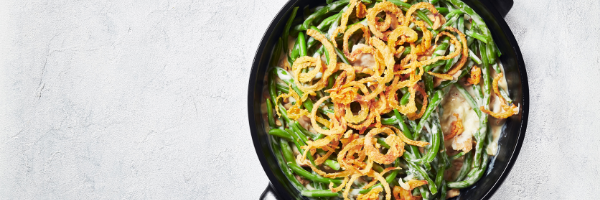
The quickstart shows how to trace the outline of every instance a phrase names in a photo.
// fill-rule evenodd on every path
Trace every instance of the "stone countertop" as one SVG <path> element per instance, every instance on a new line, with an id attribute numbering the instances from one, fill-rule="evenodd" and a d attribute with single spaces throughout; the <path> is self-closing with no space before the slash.
<path id="1" fill-rule="evenodd" d="M 247 84 L 252 61 L 259 42 L 266 28 L 285 1 L 281 0 L 217 0 L 209 1 L 185 0 L 111 1 L 105 0 L 73 1 L 35 1 L 5 0 L 0 3 L 0 124 L 0 196 L 4 199 L 257 199 L 269 182 L 254 151 L 247 123 L 246 106 Z M 535 1 L 517 0 L 506 18 L 520 45 L 528 73 L 531 103 L 527 133 L 519 157 L 510 174 L 493 199 L 592 199 L 597 197 L 593 188 L 600 178 L 599 135 L 600 92 L 595 84 L 600 76 L 600 18 L 598 1 Z"/>

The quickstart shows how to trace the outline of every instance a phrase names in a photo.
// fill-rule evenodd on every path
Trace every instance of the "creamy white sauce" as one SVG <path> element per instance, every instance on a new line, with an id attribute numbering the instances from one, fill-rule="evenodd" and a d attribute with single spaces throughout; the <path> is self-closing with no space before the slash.
<path id="1" fill-rule="evenodd" d="M 453 86 L 446 95 L 442 103 L 443 109 L 443 113 L 441 119 L 442 130 L 445 134 L 449 134 L 451 131 L 451 123 L 457 120 L 453 115 L 454 113 L 458 114 L 461 121 L 464 127 L 463 133 L 451 139 L 451 145 L 453 149 L 458 150 L 469 151 L 472 149 L 473 135 L 479 128 L 479 119 L 477 115 L 459 91 Z"/>
<path id="2" fill-rule="evenodd" d="M 488 155 L 495 155 L 498 150 L 498 140 L 502 131 L 502 128 L 505 123 L 505 120 L 498 120 L 492 117 L 488 117 L 488 123 L 491 129 L 492 134 L 493 138 L 492 141 L 486 148 Z M 490 103 L 490 109 L 494 112 L 503 112 L 501 106 L 501 102 L 500 97 L 494 94 L 492 99 Z M 504 75 L 498 82 L 498 87 L 503 89 L 507 92 L 507 83 Z M 491 72 L 492 77 L 495 77 L 497 73 L 491 68 L 492 74 Z M 500 68 L 504 74 L 504 71 L 502 65 L 500 65 Z"/>
<path id="3" fill-rule="evenodd" d="M 373 68 L 376 64 L 376 62 L 373 56 L 373 55 L 365 53 L 364 53 L 360 55 L 356 61 L 352 62 L 352 65 L 355 66 L 367 66 L 365 67 Z M 352 47 L 352 51 L 353 51 L 358 48 L 366 46 L 368 46 L 364 44 L 361 43 L 357 44 Z"/>
<path id="4" fill-rule="evenodd" d="M 452 148 L 456 150 L 468 151 L 473 148 L 472 144 L 474 140 L 473 135 L 479 130 L 479 118 L 473 109 L 459 91 L 453 86 L 446 95 L 442 103 L 444 109 L 441 120 L 442 129 L 445 134 L 450 134 L 451 130 L 451 123 L 457 120 L 452 114 L 457 113 L 462 121 L 464 129 L 464 132 L 460 135 L 450 140 Z M 504 124 L 504 120 L 498 120 L 488 115 L 488 126 L 491 130 L 492 136 L 492 142 L 486 146 L 486 150 L 489 155 L 495 155 L 498 150 L 498 141 Z M 492 95 L 489 108 L 494 112 L 502 112 L 501 101 L 497 95 L 493 94 Z M 504 77 L 498 81 L 498 87 L 507 91 L 507 84 Z M 473 96 L 477 95 L 471 86 L 464 87 Z M 495 71 L 490 65 L 491 79 L 497 75 Z"/>

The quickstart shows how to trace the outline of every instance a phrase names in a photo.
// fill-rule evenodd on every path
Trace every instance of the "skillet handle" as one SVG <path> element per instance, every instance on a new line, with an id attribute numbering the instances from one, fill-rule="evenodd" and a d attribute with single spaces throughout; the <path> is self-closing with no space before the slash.
<path id="1" fill-rule="evenodd" d="M 514 3 L 513 0 L 489 0 L 489 2 L 491 2 L 499 13 L 500 13 L 503 18 L 505 17 L 512 7 Z"/>
<path id="2" fill-rule="evenodd" d="M 261 195 L 259 199 L 262 200 L 276 200 L 280 199 L 271 183 L 269 183 L 269 184 L 262 194 Z"/>

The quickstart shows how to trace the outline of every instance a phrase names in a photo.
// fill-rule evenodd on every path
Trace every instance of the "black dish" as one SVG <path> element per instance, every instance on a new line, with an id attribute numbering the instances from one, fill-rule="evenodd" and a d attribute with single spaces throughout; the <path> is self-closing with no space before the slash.
<path id="1" fill-rule="evenodd" d="M 520 107 L 520 113 L 508 119 L 498 142 L 499 146 L 497 155 L 492 158 L 486 173 L 474 186 L 461 190 L 461 195 L 454 199 L 488 199 L 500 186 L 515 162 L 523 142 L 527 123 L 529 103 L 529 96 L 527 78 L 524 62 L 518 45 L 512 33 L 503 18 L 513 5 L 513 0 L 463 0 L 484 19 L 490 30 L 497 45 L 503 54 L 500 58 L 503 65 L 510 95 Z M 283 174 L 271 149 L 268 134 L 264 131 L 265 123 L 260 115 L 260 107 L 265 77 L 272 50 L 281 34 L 287 18 L 293 7 L 298 6 L 303 7 L 307 5 L 313 7 L 324 3 L 324 0 L 291 0 L 282 8 L 273 20 L 264 35 L 255 56 L 251 72 L 248 89 L 248 111 L 250 128 L 256 152 L 265 172 L 271 182 L 260 199 L 308 199 L 302 197 L 298 191 L 294 188 Z"/>

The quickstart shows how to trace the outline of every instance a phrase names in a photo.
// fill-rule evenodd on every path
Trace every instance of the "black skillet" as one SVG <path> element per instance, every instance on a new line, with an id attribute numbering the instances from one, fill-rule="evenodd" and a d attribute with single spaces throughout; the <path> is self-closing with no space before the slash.
<path id="1" fill-rule="evenodd" d="M 494 40 L 503 54 L 500 58 L 504 68 L 510 96 L 520 107 L 520 114 L 508 119 L 499 140 L 499 149 L 497 155 L 491 159 L 490 166 L 485 174 L 474 186 L 461 190 L 461 195 L 456 199 L 488 199 L 500 186 L 515 162 L 523 141 L 527 123 L 529 103 L 529 96 L 527 78 L 524 62 L 519 48 L 514 36 L 503 18 L 513 5 L 513 0 L 463 0 L 484 19 L 492 33 Z M 290 0 L 279 12 L 273 20 L 264 35 L 255 56 L 251 72 L 248 89 L 248 104 L 249 124 L 256 152 L 265 172 L 271 182 L 259 199 L 304 199 L 283 174 L 271 149 L 268 135 L 265 131 L 266 124 L 262 119 L 260 113 L 265 77 L 272 50 L 281 34 L 286 21 L 293 7 L 298 6 L 302 8 L 307 5 L 311 7 L 323 4 L 325 0 Z"/>

